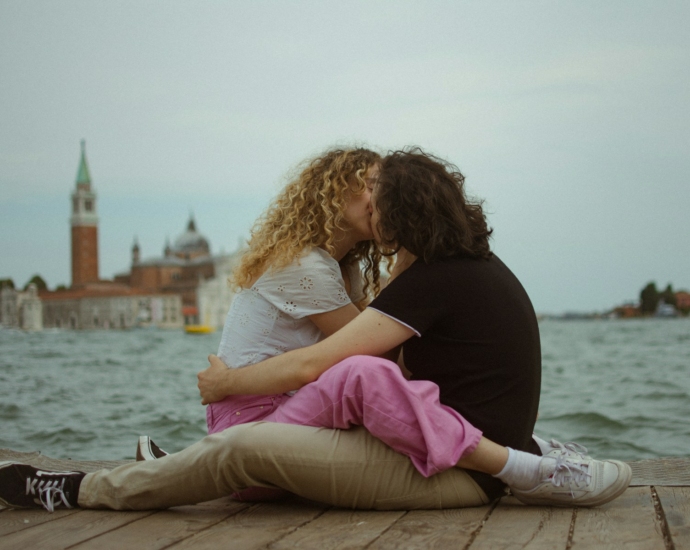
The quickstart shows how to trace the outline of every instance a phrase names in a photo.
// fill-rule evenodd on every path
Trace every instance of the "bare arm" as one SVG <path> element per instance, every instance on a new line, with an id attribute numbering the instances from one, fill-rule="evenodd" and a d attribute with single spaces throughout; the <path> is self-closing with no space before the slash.
<path id="1" fill-rule="evenodd" d="M 331 336 L 316 344 L 271 358 L 252 366 L 239 369 L 229 369 L 214 355 L 209 356 L 210 367 L 198 374 L 202 404 L 207 404 L 224 398 L 229 395 L 262 395 L 275 394 L 297 389 L 315 380 L 327 369 L 346 358 L 355 355 L 380 355 L 399 345 L 414 335 L 413 330 L 373 309 L 367 309 L 351 322 Z"/>
<path id="2" fill-rule="evenodd" d="M 325 336 L 330 336 L 342 328 L 347 324 L 358 316 L 360 312 L 356 306 L 351 303 L 338 309 L 318 314 L 307 316 Z"/>

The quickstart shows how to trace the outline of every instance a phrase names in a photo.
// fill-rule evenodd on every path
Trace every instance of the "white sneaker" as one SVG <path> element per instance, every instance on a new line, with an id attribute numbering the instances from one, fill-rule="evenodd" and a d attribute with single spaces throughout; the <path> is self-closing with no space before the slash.
<path id="1" fill-rule="evenodd" d="M 154 460 L 168 456 L 168 453 L 159 447 L 151 440 L 149 436 L 139 436 L 136 452 L 136 461 Z"/>
<path id="2" fill-rule="evenodd" d="M 587 448 L 577 443 L 573 442 L 562 443 L 554 439 L 547 441 L 534 434 L 533 434 L 532 438 L 538 445 L 543 456 L 551 456 L 555 457 L 557 453 L 553 453 L 554 450 L 559 451 L 566 451 L 572 455 L 580 455 L 587 458 L 591 458 L 588 454 Z"/>
<path id="3" fill-rule="evenodd" d="M 583 445 L 573 442 L 562 443 L 554 439 L 551 439 L 548 444 L 551 449 L 548 453 L 544 454 L 544 456 L 549 456 L 556 458 L 561 452 L 565 452 L 568 456 L 577 457 L 577 456 L 588 459 L 593 458 L 588 455 L 588 449 Z"/>
<path id="4" fill-rule="evenodd" d="M 542 480 L 534 489 L 524 490 L 511 489 L 512 494 L 523 503 L 532 505 L 589 507 L 602 505 L 620 496 L 628 486 L 632 477 L 632 470 L 626 463 L 613 460 L 600 461 L 565 449 L 561 450 L 555 449 L 543 458 L 540 465 L 540 476 Z"/>

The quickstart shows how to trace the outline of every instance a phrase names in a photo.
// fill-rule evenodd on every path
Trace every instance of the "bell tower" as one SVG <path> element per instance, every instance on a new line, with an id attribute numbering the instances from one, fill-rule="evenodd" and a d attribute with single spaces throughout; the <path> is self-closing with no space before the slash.
<path id="1" fill-rule="evenodd" d="M 91 187 L 91 180 L 85 153 L 85 141 L 81 140 L 81 157 L 76 182 L 76 188 L 72 195 L 71 235 L 72 273 L 72 287 L 99 281 L 98 268 L 98 218 L 96 212 L 96 196 Z"/>

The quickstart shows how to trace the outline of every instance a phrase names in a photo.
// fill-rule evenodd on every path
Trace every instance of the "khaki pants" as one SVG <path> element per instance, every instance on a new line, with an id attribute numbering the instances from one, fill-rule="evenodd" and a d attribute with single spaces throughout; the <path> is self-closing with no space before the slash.
<path id="1" fill-rule="evenodd" d="M 395 452 L 361 427 L 348 430 L 335 430 L 302 426 L 259 422 L 236 426 L 210 436 L 180 452 L 158 460 L 139 462 L 89 474 L 83 480 L 79 494 L 79 505 L 85 508 L 107 508 L 119 510 L 157 509 L 212 500 L 252 486 L 284 489 L 309 499 L 346 508 L 387 510 L 406 509 L 434 509 L 476 506 L 488 503 L 486 495 L 468 474 L 456 467 L 426 479 L 418 473 L 408 458 Z"/>

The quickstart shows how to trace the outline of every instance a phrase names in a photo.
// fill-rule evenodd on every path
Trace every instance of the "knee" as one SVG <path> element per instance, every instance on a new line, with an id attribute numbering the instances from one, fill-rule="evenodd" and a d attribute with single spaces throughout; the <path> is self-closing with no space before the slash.
<path id="1" fill-rule="evenodd" d="M 397 364 L 382 358 L 371 356 L 361 355 L 357 355 L 348 358 L 335 365 L 327 371 L 333 375 L 338 376 L 345 376 L 355 378 L 362 379 L 396 376 L 402 376 L 401 372 Z"/>

